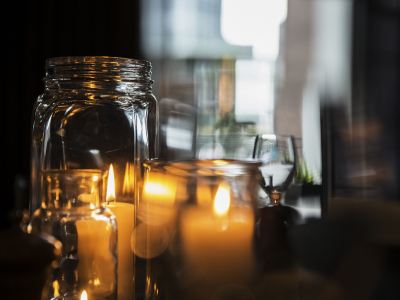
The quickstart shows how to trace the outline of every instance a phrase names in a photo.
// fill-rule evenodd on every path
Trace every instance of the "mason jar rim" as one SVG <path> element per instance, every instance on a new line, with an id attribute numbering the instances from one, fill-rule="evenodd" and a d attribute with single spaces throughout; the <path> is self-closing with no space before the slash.
<path id="1" fill-rule="evenodd" d="M 127 67 L 131 66 L 140 65 L 146 67 L 151 67 L 151 63 L 149 61 L 130 58 L 110 56 L 62 56 L 58 57 L 52 57 L 46 59 L 46 68 L 58 66 L 75 65 L 85 65 L 102 64 L 116 66 L 122 66 Z"/>
<path id="2" fill-rule="evenodd" d="M 119 95 L 125 95 L 131 93 L 151 93 L 151 86 L 153 82 L 151 78 L 151 63 L 147 61 L 129 58 L 106 56 L 66 56 L 62 57 L 55 57 L 46 59 L 46 73 L 43 79 L 46 92 L 64 92 L 64 97 L 70 93 L 71 97 L 76 97 L 76 93 L 86 93 L 84 97 L 87 97 L 87 93 L 96 93 Z"/>

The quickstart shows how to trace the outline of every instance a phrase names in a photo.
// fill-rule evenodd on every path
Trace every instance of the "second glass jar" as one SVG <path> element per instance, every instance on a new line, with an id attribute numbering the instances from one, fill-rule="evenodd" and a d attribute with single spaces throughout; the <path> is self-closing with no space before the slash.
<path id="1" fill-rule="evenodd" d="M 132 236 L 132 249 L 135 255 L 135 267 L 136 299 L 229 299 L 229 295 L 251 292 L 251 286 L 256 269 L 254 242 L 256 218 L 255 213 L 260 178 L 259 163 L 233 160 L 192 160 L 176 162 L 146 162 L 142 193 L 137 208 L 135 227 Z"/>

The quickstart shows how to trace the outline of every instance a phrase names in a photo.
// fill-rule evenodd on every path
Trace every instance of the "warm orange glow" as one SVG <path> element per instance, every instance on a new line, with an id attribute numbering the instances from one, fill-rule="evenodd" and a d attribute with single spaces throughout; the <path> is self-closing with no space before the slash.
<path id="1" fill-rule="evenodd" d="M 148 194 L 156 195 L 161 196 L 168 194 L 169 191 L 168 186 L 165 185 L 165 184 L 158 182 L 146 182 L 145 187 L 145 193 Z"/>
<path id="2" fill-rule="evenodd" d="M 129 194 L 133 193 L 134 185 L 134 165 L 128 162 L 126 164 L 124 178 L 122 192 L 124 194 Z"/>
<path id="3" fill-rule="evenodd" d="M 158 225 L 167 223 L 171 221 L 176 211 L 174 208 L 176 202 L 177 184 L 176 180 L 169 176 L 155 172 L 153 173 L 147 174 L 144 184 L 142 197 L 141 201 L 141 205 L 139 205 L 138 214 L 138 218 L 148 224 L 156 224 Z"/>
<path id="4" fill-rule="evenodd" d="M 229 186 L 225 183 L 221 183 L 218 188 L 217 193 L 216 193 L 213 207 L 214 213 L 218 216 L 223 216 L 227 214 L 230 208 L 230 190 Z"/>
<path id="5" fill-rule="evenodd" d="M 106 200 L 107 202 L 114 201 L 116 200 L 115 189 L 115 179 L 114 172 L 112 164 L 110 164 L 108 175 L 107 186 L 106 196 Z"/>
<path id="6" fill-rule="evenodd" d="M 204 183 L 198 182 L 196 190 L 196 194 L 197 202 L 199 205 L 209 206 L 212 204 L 212 200 L 213 200 L 211 187 L 208 183 Z"/>
<path id="7" fill-rule="evenodd" d="M 173 179 L 167 176 L 160 174 L 154 173 L 147 177 L 144 186 L 144 198 L 153 202 L 159 200 L 165 203 L 174 203 L 176 194 L 177 184 Z"/>
<path id="8" fill-rule="evenodd" d="M 217 160 L 213 160 L 213 162 L 214 164 L 219 166 L 226 165 L 229 163 L 225 160 L 221 159 L 215 159 Z"/>
<path id="9" fill-rule="evenodd" d="M 80 300 L 88 300 L 88 296 L 86 291 L 84 289 L 81 294 Z"/>
<path id="10" fill-rule="evenodd" d="M 100 178 L 96 175 L 95 175 L 93 176 L 92 177 L 92 183 L 91 190 L 91 194 L 96 194 L 97 192 L 97 183 L 99 179 Z"/>
<path id="11" fill-rule="evenodd" d="M 94 286 L 100 286 L 100 279 L 99 278 L 95 278 L 93 282 Z"/>

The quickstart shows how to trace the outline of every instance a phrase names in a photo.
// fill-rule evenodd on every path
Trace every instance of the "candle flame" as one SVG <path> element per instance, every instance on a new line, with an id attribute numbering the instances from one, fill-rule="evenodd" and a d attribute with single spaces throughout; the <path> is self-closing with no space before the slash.
<path id="1" fill-rule="evenodd" d="M 80 300 L 88 300 L 88 296 L 86 290 L 83 290 L 81 294 Z"/>
<path id="2" fill-rule="evenodd" d="M 54 299 L 55 298 L 60 296 L 59 289 L 59 284 L 57 280 L 53 281 Z"/>
<path id="3" fill-rule="evenodd" d="M 229 210 L 230 206 L 230 191 L 229 186 L 225 183 L 221 183 L 218 188 L 217 193 L 216 193 L 213 207 L 214 213 L 218 216 L 223 216 L 227 214 Z"/>
<path id="4" fill-rule="evenodd" d="M 106 196 L 106 200 L 107 202 L 114 201 L 116 200 L 115 189 L 115 179 L 114 172 L 112 164 L 110 164 L 108 175 L 107 186 Z"/>

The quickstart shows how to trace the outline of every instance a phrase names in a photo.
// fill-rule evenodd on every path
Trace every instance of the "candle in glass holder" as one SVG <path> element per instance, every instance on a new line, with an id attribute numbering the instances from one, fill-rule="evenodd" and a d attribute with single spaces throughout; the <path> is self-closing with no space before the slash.
<path id="1" fill-rule="evenodd" d="M 208 207 L 189 207 L 183 211 L 181 222 L 181 233 L 183 246 L 184 258 L 187 265 L 188 271 L 193 280 L 202 282 L 208 285 L 215 285 L 219 286 L 224 284 L 248 282 L 254 267 L 253 258 L 252 247 L 254 220 L 252 208 L 248 207 L 231 207 L 230 190 L 226 184 L 223 183 L 219 185 L 213 204 L 212 210 Z"/>
<path id="2" fill-rule="evenodd" d="M 134 203 L 118 202 L 115 191 L 115 179 L 113 167 L 111 163 L 109 170 L 107 183 L 106 202 L 107 202 L 106 207 L 110 209 L 117 219 L 118 233 L 118 300 L 125 300 L 132 299 L 133 295 L 133 255 L 131 249 L 131 237 L 134 223 Z M 127 181 L 133 181 L 126 178 L 124 180 L 124 188 Z M 125 174 L 125 177 L 130 175 Z M 126 173 L 130 174 L 127 170 Z"/>

